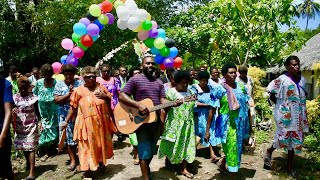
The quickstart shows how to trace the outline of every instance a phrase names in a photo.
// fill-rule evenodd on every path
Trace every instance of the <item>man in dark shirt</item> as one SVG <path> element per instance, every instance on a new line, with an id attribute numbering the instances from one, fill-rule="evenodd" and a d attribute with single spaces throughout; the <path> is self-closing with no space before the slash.
<path id="1" fill-rule="evenodd" d="M 129 106 L 137 108 L 144 115 L 150 114 L 149 113 L 148 107 L 138 102 L 144 99 L 148 98 L 152 99 L 154 105 L 162 104 L 168 102 L 165 96 L 164 88 L 160 81 L 156 79 L 153 75 L 155 70 L 155 64 L 154 60 L 152 56 L 145 56 L 142 60 L 142 69 L 143 73 L 130 78 L 126 85 L 122 90 L 119 97 L 119 101 Z M 150 168 L 149 166 L 153 156 L 156 152 L 156 147 L 157 141 L 159 137 L 159 130 L 160 122 L 159 120 L 156 122 L 148 124 L 144 124 L 136 131 L 138 142 L 138 151 L 140 162 L 140 166 L 142 174 L 144 180 L 150 180 Z M 135 98 L 134 100 L 129 97 L 133 95 Z"/>
<path id="2" fill-rule="evenodd" d="M 13 101 L 12 94 L 12 87 L 11 83 L 0 75 L 0 129 L 0 179 L 9 179 L 9 180 L 13 179 L 13 174 L 11 162 L 11 143 L 10 126 L 12 115 L 12 105 Z"/>

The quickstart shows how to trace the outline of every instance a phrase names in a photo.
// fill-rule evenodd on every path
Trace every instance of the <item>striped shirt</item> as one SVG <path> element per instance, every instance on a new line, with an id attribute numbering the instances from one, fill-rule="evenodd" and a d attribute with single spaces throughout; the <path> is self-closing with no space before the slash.
<path id="1" fill-rule="evenodd" d="M 121 91 L 122 92 L 126 93 L 127 95 L 135 97 L 135 101 L 140 101 L 144 99 L 149 98 L 153 100 L 154 105 L 158 105 L 161 104 L 160 100 L 161 98 L 165 98 L 165 95 L 164 88 L 161 82 L 155 78 L 149 79 L 143 74 L 141 74 L 133 77 L 129 79 L 125 86 Z"/>

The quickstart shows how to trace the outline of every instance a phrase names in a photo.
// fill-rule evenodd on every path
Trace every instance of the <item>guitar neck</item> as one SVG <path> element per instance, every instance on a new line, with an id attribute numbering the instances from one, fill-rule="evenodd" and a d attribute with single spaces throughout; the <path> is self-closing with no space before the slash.
<path id="1" fill-rule="evenodd" d="M 169 103 L 165 103 L 163 104 L 157 105 L 149 109 L 150 112 L 152 112 L 162 109 L 169 107 L 174 106 L 175 102 L 167 102 Z"/>

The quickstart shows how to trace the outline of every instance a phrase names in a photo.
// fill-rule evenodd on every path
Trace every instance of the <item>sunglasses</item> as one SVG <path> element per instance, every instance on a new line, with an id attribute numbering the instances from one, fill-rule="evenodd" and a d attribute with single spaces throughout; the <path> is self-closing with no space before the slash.
<path id="1" fill-rule="evenodd" d="M 91 75 L 93 76 L 84 76 L 85 79 L 95 79 L 97 77 L 95 76 Z"/>

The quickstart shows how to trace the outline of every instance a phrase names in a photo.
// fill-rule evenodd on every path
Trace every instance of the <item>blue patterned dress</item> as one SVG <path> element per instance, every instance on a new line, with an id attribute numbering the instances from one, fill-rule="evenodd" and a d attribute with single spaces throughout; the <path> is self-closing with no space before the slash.
<path id="1" fill-rule="evenodd" d="M 59 96 L 63 96 L 67 94 L 70 90 L 69 86 L 66 85 L 64 81 L 58 81 L 55 86 L 53 94 Z M 68 103 L 58 105 L 58 113 L 59 123 L 64 122 L 67 116 L 70 106 L 70 101 L 66 102 Z M 67 144 L 71 146 L 73 146 L 77 144 L 73 139 L 74 121 L 69 121 L 68 125 L 66 129 L 66 134 Z M 75 81 L 73 85 L 73 89 L 74 88 L 78 87 L 83 84 L 83 81 L 81 80 L 75 79 Z M 61 136 L 61 128 L 59 131 Z"/>
<path id="2" fill-rule="evenodd" d="M 208 105 L 210 106 L 204 107 L 195 107 L 194 112 L 196 113 L 195 118 L 196 116 L 196 121 L 195 132 L 197 136 L 201 138 L 200 142 L 203 146 L 208 147 L 209 145 L 214 146 L 221 144 L 220 138 L 216 138 L 215 135 L 215 120 L 217 116 L 216 112 L 214 116 L 210 128 L 210 138 L 208 143 L 207 144 L 204 140 L 204 136 L 205 136 L 208 117 L 209 111 L 211 107 L 218 109 L 220 106 L 220 102 L 218 98 L 219 97 L 221 97 L 224 90 L 221 86 L 217 86 L 213 87 L 208 85 L 209 92 L 203 92 L 199 85 L 195 84 L 193 84 L 189 90 L 193 93 L 191 94 L 196 94 L 198 98 L 198 102 L 203 103 Z"/>

